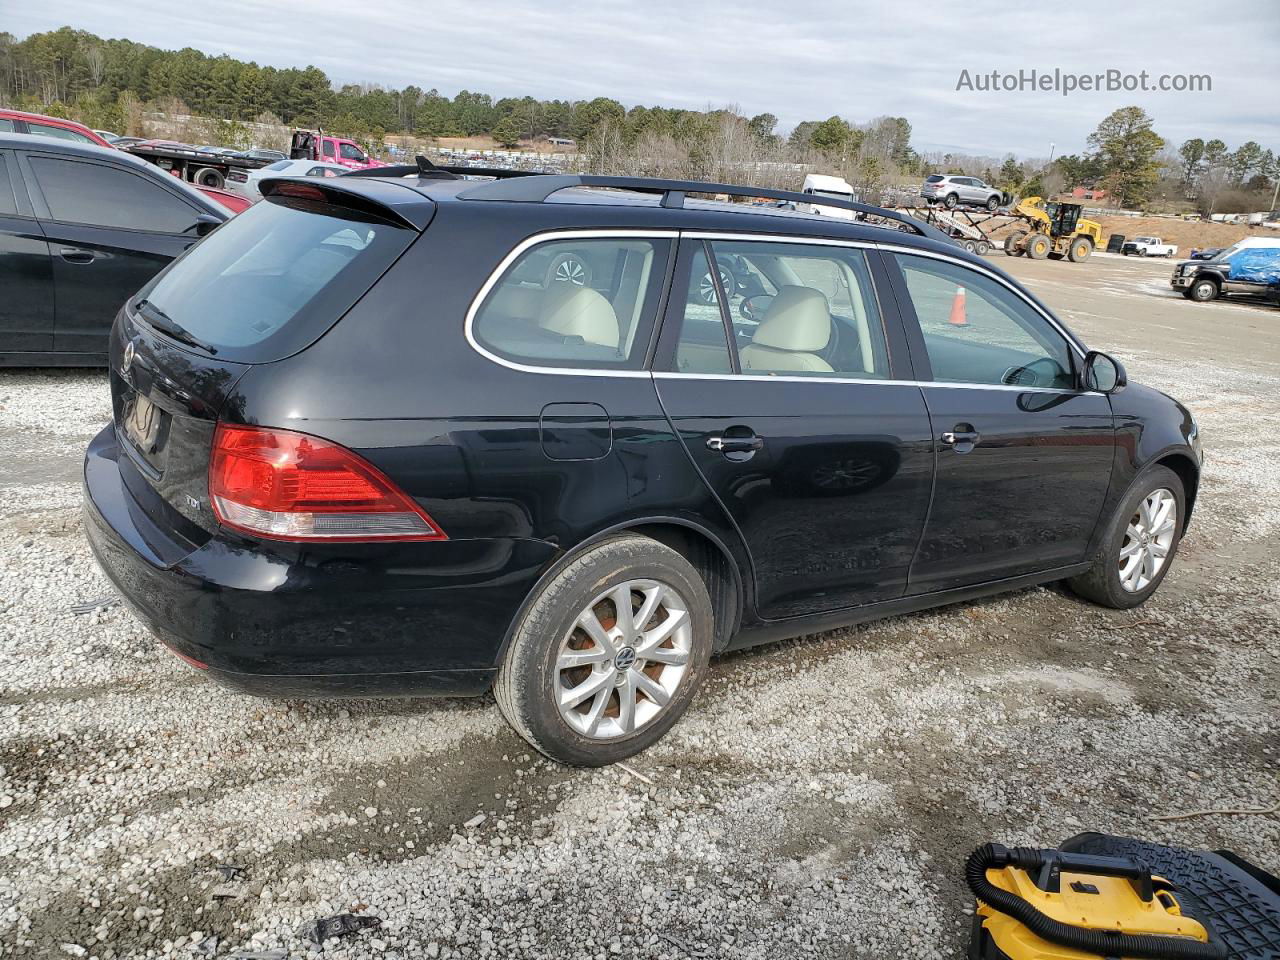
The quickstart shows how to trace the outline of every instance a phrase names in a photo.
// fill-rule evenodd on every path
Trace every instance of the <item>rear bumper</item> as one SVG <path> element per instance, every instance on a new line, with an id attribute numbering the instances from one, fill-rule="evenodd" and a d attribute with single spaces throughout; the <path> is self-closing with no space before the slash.
<path id="1" fill-rule="evenodd" d="M 123 482 L 120 452 L 113 427 L 93 439 L 85 458 L 84 507 L 86 535 L 97 561 L 135 613 L 167 645 L 184 657 L 206 666 L 211 676 L 236 688 L 259 694 L 286 696 L 466 695 L 483 693 L 492 681 L 508 628 L 540 574 L 559 554 L 553 545 L 530 539 L 467 540 L 377 545 L 284 546 L 220 533 L 172 562 L 174 541 L 144 513 Z"/>

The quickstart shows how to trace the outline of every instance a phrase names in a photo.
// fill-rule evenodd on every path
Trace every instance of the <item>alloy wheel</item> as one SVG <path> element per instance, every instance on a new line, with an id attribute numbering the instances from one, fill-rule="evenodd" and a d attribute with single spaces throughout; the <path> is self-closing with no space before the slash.
<path id="1" fill-rule="evenodd" d="M 586 270 L 581 261 L 573 258 L 565 258 L 556 265 L 554 273 L 554 280 L 562 282 L 567 282 L 582 286 L 586 284 Z"/>
<path id="2" fill-rule="evenodd" d="M 1146 589 L 1163 569 L 1173 548 L 1177 525 L 1177 501 L 1171 490 L 1160 488 L 1148 494 L 1139 504 L 1126 529 L 1118 560 L 1120 583 L 1127 592 L 1136 593 Z"/>
<path id="3" fill-rule="evenodd" d="M 689 669 L 693 632 L 687 603 L 675 588 L 653 579 L 628 580 L 599 594 L 579 614 L 560 644 L 555 663 L 555 698 L 561 718 L 578 734 L 596 741 L 628 736 L 655 720 L 671 701 Z"/>

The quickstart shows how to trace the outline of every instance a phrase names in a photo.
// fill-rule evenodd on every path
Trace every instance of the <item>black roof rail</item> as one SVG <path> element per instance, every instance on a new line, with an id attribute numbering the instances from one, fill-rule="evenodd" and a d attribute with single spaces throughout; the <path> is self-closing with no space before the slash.
<path id="1" fill-rule="evenodd" d="M 498 180 L 470 187 L 456 194 L 460 200 L 500 200 L 520 202 L 543 202 L 558 191 L 578 187 L 603 187 L 662 195 L 661 205 L 670 208 L 683 208 L 686 194 L 725 194 L 730 196 L 763 198 L 837 208 L 894 221 L 910 228 L 921 236 L 954 245 L 955 241 L 940 230 L 907 215 L 873 205 L 804 193 L 741 185 L 667 179 L 592 175 L 563 174 L 530 176 L 515 180 Z"/>
<path id="2" fill-rule="evenodd" d="M 341 175 L 351 177 L 404 177 L 416 175 L 422 178 L 454 180 L 468 176 L 491 177 L 497 179 L 542 175 L 539 171 L 526 171 L 501 168 L 467 167 L 435 164 L 423 155 L 417 155 L 415 164 L 390 165 L 357 169 Z"/>

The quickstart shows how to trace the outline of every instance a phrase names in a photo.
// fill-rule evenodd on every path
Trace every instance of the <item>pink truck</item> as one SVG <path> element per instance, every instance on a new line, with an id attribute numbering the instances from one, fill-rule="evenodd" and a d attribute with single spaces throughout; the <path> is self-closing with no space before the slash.
<path id="1" fill-rule="evenodd" d="M 334 163 L 354 169 L 384 166 L 383 162 L 372 158 L 362 146 L 350 139 L 328 135 L 321 131 L 295 130 L 292 135 L 289 155 L 290 159 L 307 159 Z"/>

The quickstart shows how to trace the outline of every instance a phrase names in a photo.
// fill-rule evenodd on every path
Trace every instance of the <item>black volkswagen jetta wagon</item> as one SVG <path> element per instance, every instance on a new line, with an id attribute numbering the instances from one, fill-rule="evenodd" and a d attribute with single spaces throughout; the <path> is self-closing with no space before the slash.
<path id="1" fill-rule="evenodd" d="M 580 176 L 465 180 L 425 165 L 321 181 L 267 180 L 263 202 L 218 229 L 142 289 L 119 313 L 109 345 L 114 421 L 93 440 L 84 462 L 88 529 L 97 559 L 136 611 L 183 660 L 238 688 L 273 695 L 479 694 L 493 686 L 503 714 L 539 750 L 566 763 L 605 764 L 653 744 L 684 712 L 718 651 L 1064 578 L 1081 595 L 1118 609 L 1143 603 L 1166 576 L 1196 497 L 1201 457 L 1194 418 L 1173 399 L 1127 381 L 1119 363 L 1087 348 L 1018 283 L 923 224 L 856 203 L 857 222 L 687 196 L 694 192 L 794 199 L 791 194 L 727 185 Z"/>

